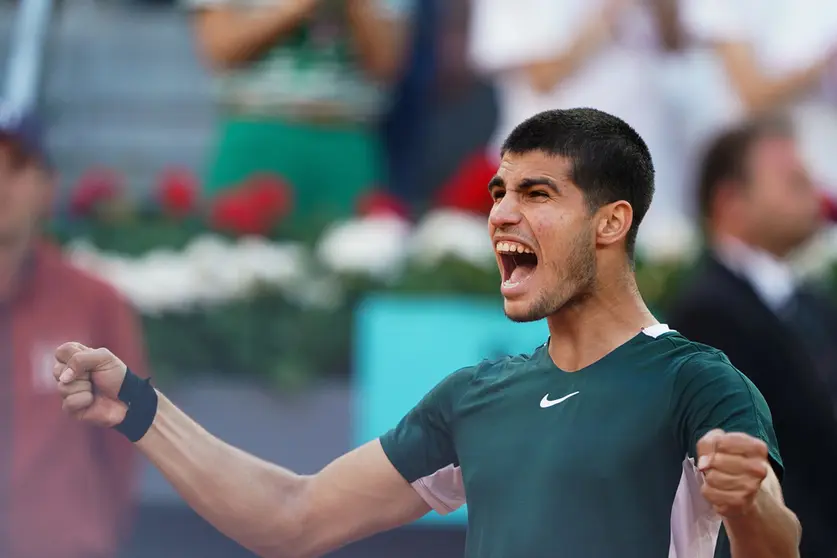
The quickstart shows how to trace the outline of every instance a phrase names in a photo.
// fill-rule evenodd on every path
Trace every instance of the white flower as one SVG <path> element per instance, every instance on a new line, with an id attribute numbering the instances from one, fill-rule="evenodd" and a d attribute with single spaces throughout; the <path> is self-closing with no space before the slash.
<path id="1" fill-rule="evenodd" d="M 101 276 L 99 270 L 104 263 L 102 255 L 92 243 L 86 240 L 76 239 L 67 244 L 64 248 L 64 254 L 70 263 L 80 269 L 97 276 Z"/>
<path id="2" fill-rule="evenodd" d="M 285 287 L 296 284 L 305 279 L 307 275 L 307 264 L 304 251 L 301 245 L 294 243 L 275 243 L 261 237 L 248 237 L 240 241 L 232 254 L 234 265 L 256 285 L 261 284 L 277 287 Z"/>
<path id="3" fill-rule="evenodd" d="M 350 273 L 363 274 L 384 279 L 392 277 L 400 271 L 406 258 L 410 231 L 410 224 L 397 216 L 382 215 L 363 219 L 353 220 L 337 224 L 329 228 L 320 240 L 316 249 L 317 256 L 329 270 L 339 273 Z"/>
<path id="4" fill-rule="evenodd" d="M 489 268 L 497 264 L 488 232 L 486 218 L 463 212 L 447 210 L 431 212 L 418 226 L 411 240 L 411 252 L 416 262 L 430 267 L 446 257 L 452 257 L 467 261 L 477 266 Z"/>
<path id="5" fill-rule="evenodd" d="M 65 253 L 73 265 L 105 281 L 125 296 L 142 311 L 146 313 L 156 313 L 187 302 L 187 297 L 182 296 L 185 289 L 184 282 L 176 280 L 182 275 L 178 269 L 176 256 L 173 252 L 158 251 L 140 259 L 128 258 L 120 255 L 101 252 L 87 241 L 76 241 L 65 247 Z"/>
<path id="6" fill-rule="evenodd" d="M 107 271 L 107 277 L 113 285 L 135 303 L 143 313 L 154 314 L 170 311 L 188 310 L 196 304 L 196 276 L 182 255 L 173 251 L 160 249 L 151 252 L 139 258 L 129 259 L 111 255 Z"/>
<path id="7" fill-rule="evenodd" d="M 243 299 L 253 295 L 255 290 L 265 286 L 292 292 L 307 283 L 308 268 L 304 250 L 297 244 L 274 244 L 262 238 L 246 238 L 234 243 L 212 234 L 196 238 L 182 253 L 164 249 L 155 250 L 137 258 L 99 252 L 90 242 L 74 242 L 66 248 L 67 256 L 73 264 L 105 280 L 131 300 L 143 313 L 152 314 L 175 311 L 185 311 L 207 305 Z"/>
<path id="8" fill-rule="evenodd" d="M 289 291 L 289 294 L 297 305 L 304 308 L 309 308 L 332 311 L 337 310 L 344 300 L 344 290 L 342 284 L 337 278 L 325 276 L 302 282 Z"/>
<path id="9" fill-rule="evenodd" d="M 684 217 L 677 216 L 670 219 L 657 219 L 641 225 L 637 241 L 637 251 L 642 259 L 650 263 L 667 263 L 692 260 L 696 256 L 700 243 L 700 238 L 696 227 Z"/>
<path id="10" fill-rule="evenodd" d="M 186 248 L 181 256 L 188 264 L 192 274 L 193 286 L 191 296 L 201 303 L 218 303 L 226 301 L 244 291 L 244 286 L 238 275 L 236 269 L 231 263 L 230 255 L 233 250 L 233 244 L 226 239 L 217 235 L 207 234 L 194 239 Z"/>

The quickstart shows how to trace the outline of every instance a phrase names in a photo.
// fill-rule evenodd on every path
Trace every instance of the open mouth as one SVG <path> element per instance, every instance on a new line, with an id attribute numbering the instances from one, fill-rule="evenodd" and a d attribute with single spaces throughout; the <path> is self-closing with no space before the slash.
<path id="1" fill-rule="evenodd" d="M 538 258 L 531 248 L 516 242 L 501 241 L 496 244 L 496 250 L 500 258 L 503 287 L 510 288 L 517 286 L 525 282 L 533 275 L 538 263 Z"/>

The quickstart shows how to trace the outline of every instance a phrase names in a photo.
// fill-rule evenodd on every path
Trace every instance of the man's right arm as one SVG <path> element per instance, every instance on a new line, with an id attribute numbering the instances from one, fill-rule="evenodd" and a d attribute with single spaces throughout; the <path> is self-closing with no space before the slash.
<path id="1" fill-rule="evenodd" d="M 283 37 L 297 28 L 310 14 L 316 6 L 318 0 L 288 0 L 278 1 L 271 5 L 246 11 L 237 8 L 229 3 L 215 0 L 190 0 L 197 6 L 196 29 L 199 47 L 204 56 L 214 68 L 227 69 L 239 66 L 257 58 L 273 46 Z"/>
<path id="2" fill-rule="evenodd" d="M 766 72 L 760 65 L 753 46 L 760 39 L 753 32 L 753 14 L 749 12 L 747 3 L 718 0 L 684 0 L 681 10 L 686 31 L 696 41 L 710 45 L 721 64 L 731 85 L 743 107 L 750 113 L 768 112 L 780 108 L 795 97 L 817 86 L 825 72 L 835 59 L 833 46 L 822 45 L 823 51 L 819 57 L 809 56 L 807 60 L 800 60 L 793 69 L 782 72 Z"/>
<path id="3" fill-rule="evenodd" d="M 771 76 L 761 70 L 756 60 L 751 46 L 745 42 L 727 41 L 720 41 L 713 45 L 740 100 L 750 113 L 762 113 L 774 110 L 816 85 L 822 78 L 826 69 L 833 64 L 833 55 L 825 54 L 819 59 L 808 65 L 779 76 Z"/>
<path id="4" fill-rule="evenodd" d="M 458 467 L 451 429 L 455 416 L 455 405 L 470 382 L 473 369 L 464 369 L 451 375 L 437 385 L 385 436 L 341 457 L 315 475 L 299 475 L 234 448 L 211 435 L 164 396 L 129 371 L 124 362 L 106 348 L 93 349 L 71 341 L 57 348 L 54 374 L 65 412 L 82 421 L 104 427 L 117 427 L 159 469 L 192 508 L 222 532 L 261 556 L 303 558 L 318 556 L 363 537 L 413 521 L 428 512 L 431 504 L 444 513 L 465 502 L 459 485 L 438 472 Z"/>
<path id="5" fill-rule="evenodd" d="M 210 434 L 159 393 L 158 411 L 151 428 L 136 445 L 164 475 L 191 507 L 220 531 L 261 556 L 306 557 L 319 556 L 355 540 L 414 521 L 428 512 L 431 508 L 393 466 L 377 440 L 369 443 L 339 458 L 315 475 L 300 475 L 259 459 L 227 444 Z"/>

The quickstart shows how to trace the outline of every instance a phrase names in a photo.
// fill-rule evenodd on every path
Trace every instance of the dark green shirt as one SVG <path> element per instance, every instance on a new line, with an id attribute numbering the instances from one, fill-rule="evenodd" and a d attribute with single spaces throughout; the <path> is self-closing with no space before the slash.
<path id="1" fill-rule="evenodd" d="M 568 374 L 555 366 L 545 345 L 533 353 L 484 363 L 452 373 L 420 401 L 380 442 L 394 466 L 438 512 L 445 513 L 463 505 L 467 493 L 468 515 L 467 558 L 703 558 L 715 555 L 722 523 L 700 493 L 700 477 L 694 465 L 696 442 L 714 428 L 751 434 L 767 443 L 776 472 L 781 476 L 781 462 L 768 408 L 759 391 L 717 350 L 690 341 L 662 325 L 649 328 L 587 368 Z"/>

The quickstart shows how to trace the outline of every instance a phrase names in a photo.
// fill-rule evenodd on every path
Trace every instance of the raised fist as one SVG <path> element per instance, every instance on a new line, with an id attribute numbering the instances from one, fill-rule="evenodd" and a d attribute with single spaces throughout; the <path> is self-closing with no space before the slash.
<path id="1" fill-rule="evenodd" d="M 63 409 L 77 419 L 104 427 L 111 427 L 121 423 L 124 419 L 127 411 L 127 406 L 117 398 L 127 370 L 126 365 L 108 350 L 103 348 L 92 349 L 79 343 L 71 342 L 61 345 L 56 351 L 56 362 L 53 373 L 56 380 L 59 384 L 59 392 L 63 399 Z"/>
<path id="2" fill-rule="evenodd" d="M 714 430 L 707 433 L 697 444 L 698 468 L 704 473 L 703 495 L 719 514 L 724 517 L 733 517 L 747 513 L 752 506 L 770 469 L 767 445 L 761 440 L 744 433 L 728 433 L 721 430 Z"/>

